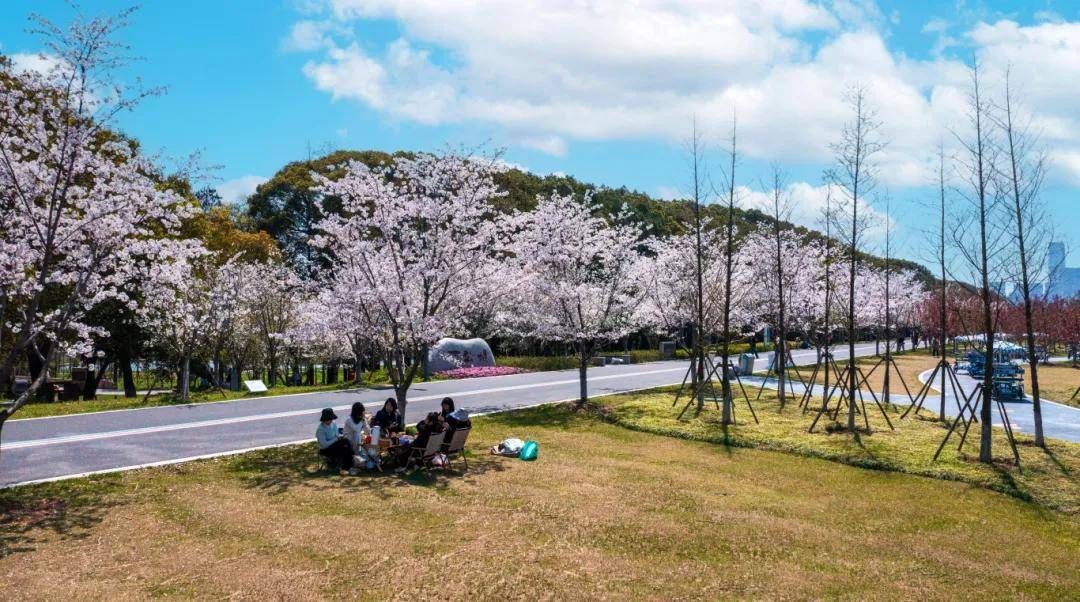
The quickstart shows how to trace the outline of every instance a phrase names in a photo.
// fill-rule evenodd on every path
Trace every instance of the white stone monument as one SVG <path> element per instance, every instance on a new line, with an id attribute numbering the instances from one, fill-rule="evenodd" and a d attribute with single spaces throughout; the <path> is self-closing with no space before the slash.
<path id="1" fill-rule="evenodd" d="M 464 367 L 478 367 L 495 366 L 494 356 L 488 344 L 481 338 L 466 339 L 443 338 L 430 348 L 428 355 L 429 372 L 434 373 Z"/>

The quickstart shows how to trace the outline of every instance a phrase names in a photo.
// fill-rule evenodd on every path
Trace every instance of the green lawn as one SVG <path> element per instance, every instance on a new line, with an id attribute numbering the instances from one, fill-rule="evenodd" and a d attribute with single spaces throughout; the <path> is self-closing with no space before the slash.
<path id="1" fill-rule="evenodd" d="M 769 451 L 690 441 L 626 429 L 564 406 L 548 406 L 476 419 L 469 472 L 433 475 L 345 477 L 318 471 L 312 445 L 286 447 L 227 458 L 1 491 L 0 599 L 124 599 L 169 596 L 189 598 L 431 598 L 433 589 L 453 599 L 739 598 L 1074 599 L 1080 594 L 1080 524 L 1077 517 L 975 486 Z M 540 441 L 540 459 L 532 463 L 483 455 L 482 449 L 511 434 Z M 629 410 L 626 398 L 610 408 Z M 776 417 L 763 406 L 763 419 Z"/>

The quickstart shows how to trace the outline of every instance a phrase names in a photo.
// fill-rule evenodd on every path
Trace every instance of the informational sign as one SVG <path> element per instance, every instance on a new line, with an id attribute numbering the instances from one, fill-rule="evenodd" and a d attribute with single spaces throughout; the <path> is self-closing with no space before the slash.
<path id="1" fill-rule="evenodd" d="M 662 359 L 669 360 L 674 358 L 676 345 L 675 341 L 660 341 L 659 345 L 659 349 Z"/>
<path id="2" fill-rule="evenodd" d="M 260 392 L 266 392 L 269 390 L 260 378 L 256 380 L 248 380 L 243 382 L 248 391 L 253 393 Z"/>

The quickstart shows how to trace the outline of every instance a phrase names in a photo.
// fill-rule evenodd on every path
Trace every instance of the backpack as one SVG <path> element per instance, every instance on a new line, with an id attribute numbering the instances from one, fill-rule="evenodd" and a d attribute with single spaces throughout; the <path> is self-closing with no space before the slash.
<path id="1" fill-rule="evenodd" d="M 521 460 L 530 461 L 536 460 L 538 455 L 538 443 L 534 441 L 530 440 L 525 443 L 520 452 L 519 457 Z"/>

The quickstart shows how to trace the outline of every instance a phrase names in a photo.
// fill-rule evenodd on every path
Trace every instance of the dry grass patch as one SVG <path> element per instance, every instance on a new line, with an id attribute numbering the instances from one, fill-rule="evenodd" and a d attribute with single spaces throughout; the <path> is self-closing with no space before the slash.
<path id="1" fill-rule="evenodd" d="M 1050 365 L 1039 365 L 1038 374 L 1040 386 L 1040 397 L 1046 399 L 1080 408 L 1080 395 L 1073 399 L 1072 396 L 1080 385 L 1080 366 L 1074 366 L 1067 364 L 1054 364 Z M 1030 376 L 1029 376 L 1024 388 L 1027 394 L 1031 394 Z"/>
<path id="2" fill-rule="evenodd" d="M 1062 599 L 1080 594 L 1080 526 L 1076 518 L 967 485 L 857 468 L 811 458 L 681 440 L 624 429 L 564 407 L 545 407 L 478 419 L 473 441 L 478 450 L 508 435 L 534 438 L 541 443 L 540 459 L 534 463 L 477 455 L 467 474 L 341 477 L 317 471 L 310 445 L 262 451 L 231 458 L 6 491 L 0 497 L 11 519 L 0 526 L 4 544 L 0 594 L 3 599 L 190 597 L 370 599 L 432 597 L 432 586 L 453 599 L 747 598 L 955 598 L 1020 597 Z M 42 499 L 67 500 L 64 516 L 14 515 Z"/>
<path id="3" fill-rule="evenodd" d="M 823 416 L 813 435 L 807 431 L 817 409 L 805 412 L 798 408 L 798 398 L 788 401 L 785 409 L 780 412 L 775 390 L 766 390 L 755 404 L 761 424 L 754 424 L 741 397 L 736 400 L 738 424 L 728 427 L 722 426 L 720 412 L 710 403 L 699 416 L 689 412 L 684 420 L 677 420 L 678 411 L 671 407 L 676 386 L 604 398 L 603 410 L 607 419 L 624 427 L 670 436 L 722 444 L 728 446 L 767 449 L 832 460 L 863 467 L 968 482 L 1071 514 L 1080 514 L 1080 445 L 1049 438 L 1046 450 L 1034 446 L 1031 437 L 1017 433 L 1022 465 L 1020 470 L 1011 466 L 1011 451 L 1002 431 L 994 428 L 994 465 L 978 463 L 978 424 L 974 425 L 963 450 L 957 451 L 958 438 L 955 434 L 936 462 L 932 456 L 946 433 L 946 425 L 934 419 L 934 413 L 927 411 L 900 421 L 899 415 L 903 407 L 890 407 L 887 412 L 896 430 L 890 430 L 877 407 L 870 399 L 866 400 L 871 431 L 862 433 L 858 442 L 837 423 Z M 860 429 L 865 429 L 863 417 L 859 415 L 856 420 Z M 814 398 L 811 407 L 820 407 L 820 398 Z M 838 419 L 846 423 L 846 415 L 842 412 Z"/>

